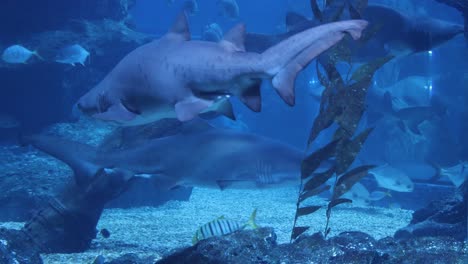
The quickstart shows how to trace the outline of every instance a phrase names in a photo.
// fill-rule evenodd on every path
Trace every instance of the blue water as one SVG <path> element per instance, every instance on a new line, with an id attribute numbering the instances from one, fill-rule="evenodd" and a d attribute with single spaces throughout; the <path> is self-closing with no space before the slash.
<path id="1" fill-rule="evenodd" d="M 455 190 L 454 184 L 444 175 L 438 180 L 430 179 L 438 172 L 435 167 L 448 168 L 468 160 L 468 43 L 462 33 L 452 39 L 431 50 L 396 58 L 377 71 L 371 84 L 371 91 L 380 91 L 416 76 L 424 76 L 425 82 L 416 84 L 423 87 L 421 96 L 430 96 L 429 104 L 436 105 L 442 114 L 426 120 L 419 125 L 421 135 L 401 128 L 402 122 L 388 116 L 381 117 L 375 122 L 370 121 L 370 113 L 381 106 L 371 95 L 367 97 L 367 108 L 359 125 L 358 133 L 369 127 L 375 128 L 364 145 L 353 166 L 368 164 L 389 164 L 403 171 L 416 185 L 412 192 L 392 191 L 393 196 L 373 204 L 387 208 L 396 204 L 402 208 L 414 210 L 426 206 L 431 200 L 450 196 Z M 131 49 L 123 46 L 121 53 L 107 41 L 106 46 L 92 48 L 86 40 L 72 39 L 88 48 L 91 54 L 90 63 L 84 67 L 58 64 L 50 57 L 43 61 L 35 59 L 23 65 L 10 65 L 4 62 L 0 62 L 0 143 L 2 147 L 16 146 L 19 135 L 37 134 L 58 123 L 77 122 L 77 116 L 72 110 L 76 101 L 103 78 Z M 314 96 L 316 90 L 321 89 L 316 71 L 316 62 L 312 63 L 300 73 L 295 83 L 296 103 L 294 107 L 287 106 L 268 82 L 262 83 L 262 113 L 254 113 L 235 97 L 231 98 L 238 121 L 234 122 L 221 118 L 209 121 L 216 126 L 253 133 L 280 141 L 305 151 L 310 130 L 319 111 L 320 103 Z M 225 33 L 238 22 L 246 23 L 248 33 L 279 34 L 286 30 L 284 23 L 287 12 L 293 11 L 310 19 L 313 15 L 307 0 L 287 0 L 236 0 L 240 10 L 239 18 L 231 19 L 222 16 L 214 0 L 197 0 L 199 11 L 188 19 L 192 38 L 199 39 L 206 25 L 217 22 Z M 57 15 L 33 6 L 21 9 L 12 1 L 7 1 L 6 7 L 15 10 L 17 17 L 0 10 L 0 17 L 11 24 L 1 23 L 0 50 L 14 44 L 22 44 L 32 50 L 40 47 L 44 49 L 44 43 L 63 44 L 45 39 L 38 39 L 41 33 L 56 30 L 59 24 L 65 24 L 74 31 L 73 21 L 90 19 L 86 8 L 89 2 L 70 8 L 65 6 L 51 7 Z M 153 36 L 160 37 L 166 33 L 184 5 L 183 0 L 176 0 L 174 4 L 168 5 L 167 1 L 138 0 L 129 12 L 131 16 L 129 26 L 132 30 Z M 436 1 L 420 1 L 374 0 L 368 4 L 384 4 L 415 18 L 422 15 L 464 25 L 463 17 L 459 11 Z M 314 150 L 329 142 L 333 134 L 332 127 L 310 145 Z M 386 191 L 369 175 L 361 182 L 370 190 Z M 2 127 L 2 115 L 16 119 L 19 125 L 12 127 Z M 394 98 L 394 102 L 405 100 L 416 95 L 408 93 Z M 43 27 L 39 26 L 41 15 L 33 12 L 35 10 L 48 18 Z M 36 23 L 29 25 L 25 22 L 28 17 Z M 346 75 L 346 68 L 340 69 L 342 74 Z M 468 173 L 460 172 L 466 180 Z M 4 176 L 0 171 L 0 185 Z M 408 90 L 415 88 L 409 85 Z"/>

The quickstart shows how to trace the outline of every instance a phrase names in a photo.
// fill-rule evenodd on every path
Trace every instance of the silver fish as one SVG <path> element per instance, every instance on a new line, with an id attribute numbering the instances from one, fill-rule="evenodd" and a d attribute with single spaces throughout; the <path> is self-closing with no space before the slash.
<path id="1" fill-rule="evenodd" d="M 32 51 L 20 45 L 12 45 L 4 50 L 2 57 L 3 61 L 13 64 L 26 64 L 29 59 L 33 56 L 37 56 L 38 58 L 42 60 L 42 57 L 36 52 L 38 51 Z"/>
<path id="2" fill-rule="evenodd" d="M 73 45 L 67 46 L 61 49 L 55 61 L 59 63 L 70 64 L 74 67 L 77 63 L 85 66 L 85 62 L 91 54 L 79 44 L 75 44 Z"/>
<path id="3" fill-rule="evenodd" d="M 399 192 L 412 192 L 414 188 L 414 184 L 410 178 L 402 171 L 391 166 L 387 164 L 376 168 L 369 171 L 370 174 L 373 175 L 377 182 L 380 187 L 391 190 Z"/>

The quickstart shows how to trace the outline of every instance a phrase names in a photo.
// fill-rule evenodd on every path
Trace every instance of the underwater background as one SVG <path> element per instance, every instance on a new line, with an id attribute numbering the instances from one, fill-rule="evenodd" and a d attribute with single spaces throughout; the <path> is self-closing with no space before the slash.
<path id="1" fill-rule="evenodd" d="M 468 96 L 468 0 L 397 1 L 393 0 L 368 1 L 236 0 L 159 0 L 47 1 L 5 0 L 0 10 L 0 86 L 0 263 L 161 263 L 466 263 L 467 258 Z M 219 42 L 237 23 L 246 23 L 246 51 L 257 51 L 256 41 L 265 40 L 273 45 L 300 31 L 335 20 L 361 18 L 371 22 L 359 50 L 347 37 L 342 47 L 350 46 L 350 55 L 331 49 L 301 71 L 295 81 L 295 106 L 286 105 L 268 80 L 261 83 L 261 112 L 254 112 L 236 96 L 229 96 L 236 121 L 220 115 L 197 119 L 197 124 L 169 121 L 138 128 L 121 126 L 91 118 L 77 109 L 77 101 L 98 83 L 132 50 L 166 34 L 181 11 L 185 10 L 192 39 Z M 161 164 L 151 163 L 148 170 L 127 175 L 131 161 L 139 162 L 147 156 L 182 167 L 176 171 L 186 177 L 193 172 L 197 182 L 166 187 L 155 171 Z M 81 167 L 99 166 L 88 185 L 80 185 Z M 157 145 L 145 153 L 128 151 L 135 147 L 149 145 L 161 138 L 174 143 Z M 339 79 L 346 81 L 345 88 L 365 91 L 358 96 L 339 94 Z M 338 131 L 349 127 L 353 128 L 348 138 L 337 137 Z M 332 168 L 336 169 L 322 182 L 318 178 Z M 382 28 L 371 31 L 379 18 Z M 344 14 L 337 19 L 327 11 Z M 210 174 L 197 171 L 204 167 Z M 226 174 L 245 178 L 232 179 Z M 335 164 L 347 167 L 340 171 Z"/>

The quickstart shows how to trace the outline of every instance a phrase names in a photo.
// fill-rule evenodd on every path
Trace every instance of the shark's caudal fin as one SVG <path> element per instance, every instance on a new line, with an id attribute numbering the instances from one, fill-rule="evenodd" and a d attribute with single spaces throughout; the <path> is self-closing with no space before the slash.
<path id="1" fill-rule="evenodd" d="M 368 23 L 363 20 L 348 20 L 326 24 L 306 30 L 291 37 L 266 50 L 261 55 L 264 69 L 268 75 L 273 76 L 272 83 L 274 88 L 286 103 L 292 106 L 295 105 L 294 84 L 297 74 L 305 67 L 316 57 L 337 43 L 348 33 L 355 39 L 360 38 L 362 32 Z"/>
<path id="2" fill-rule="evenodd" d="M 64 162 L 73 170 L 77 184 L 80 185 L 87 183 L 90 178 L 93 177 L 98 170 L 98 166 L 91 162 L 95 154 L 95 150 L 90 146 L 80 143 L 52 136 L 40 135 L 36 135 L 32 136 L 22 138 L 23 143 L 31 144 L 38 149 Z"/>

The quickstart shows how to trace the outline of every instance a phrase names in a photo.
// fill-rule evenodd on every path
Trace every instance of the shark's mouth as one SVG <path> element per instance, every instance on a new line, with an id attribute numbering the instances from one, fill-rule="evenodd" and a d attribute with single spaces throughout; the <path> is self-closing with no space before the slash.
<path id="1" fill-rule="evenodd" d="M 199 91 L 195 90 L 193 92 L 196 97 L 208 100 L 210 100 L 214 101 L 226 98 L 228 98 L 233 94 L 228 91 L 224 90 L 218 91 Z"/>

